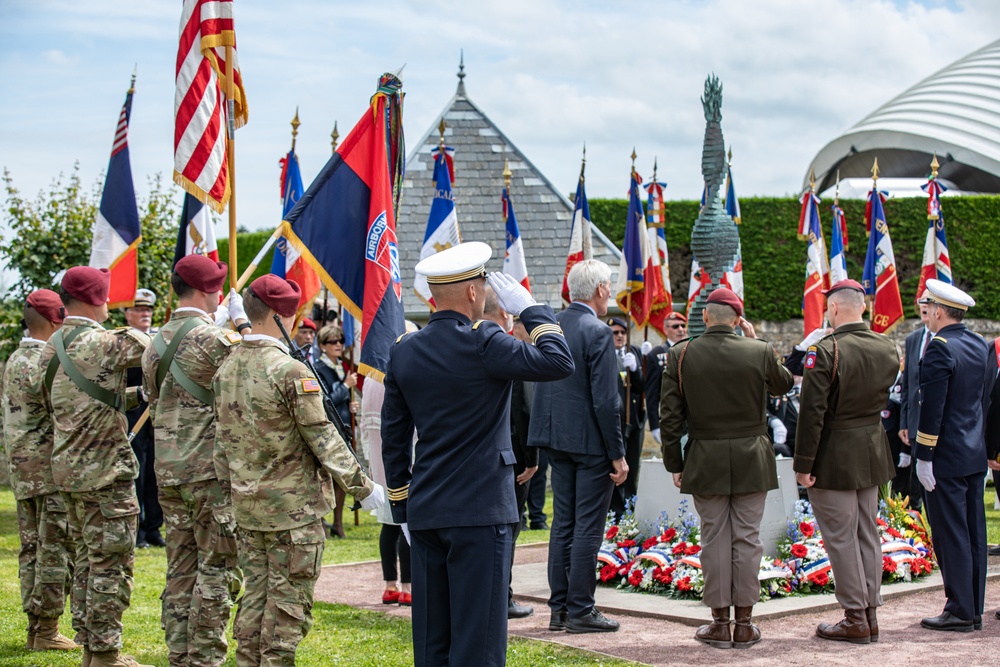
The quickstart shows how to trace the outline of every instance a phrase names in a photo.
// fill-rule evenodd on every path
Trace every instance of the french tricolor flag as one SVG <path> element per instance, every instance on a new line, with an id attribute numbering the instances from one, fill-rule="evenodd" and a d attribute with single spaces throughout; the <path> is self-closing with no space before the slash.
<path id="1" fill-rule="evenodd" d="M 561 294 L 564 301 L 571 303 L 567 279 L 570 271 L 576 263 L 592 257 L 592 243 L 591 239 L 589 203 L 586 197 L 584 176 L 582 169 L 574 201 L 574 211 L 572 221 L 571 236 L 564 274 L 564 280 Z"/>
<path id="2" fill-rule="evenodd" d="M 506 223 L 506 251 L 503 268 L 503 273 L 509 275 L 531 292 L 522 240 L 512 202 L 510 198 L 509 188 L 505 187 L 502 193 L 503 212 Z"/>
<path id="3" fill-rule="evenodd" d="M 283 236 L 276 244 L 270 272 L 280 277 L 295 280 L 301 289 L 298 309 L 301 314 L 313 301 L 321 287 L 319 278 L 300 251 Z M 279 163 L 282 167 L 281 181 L 282 211 L 283 219 L 287 219 L 290 213 L 303 194 L 304 189 L 298 160 L 293 148 Z"/>
<path id="4" fill-rule="evenodd" d="M 454 149 L 444 146 L 444 152 L 436 148 L 432 150 L 434 162 L 433 178 L 435 182 L 435 194 L 432 201 L 426 230 L 420 256 L 422 260 L 461 242 L 455 205 L 452 193 L 452 185 L 454 181 Z M 425 277 L 416 273 L 413 290 L 433 311 L 435 306 Z"/>
<path id="5" fill-rule="evenodd" d="M 802 205 L 799 229 L 808 241 L 807 259 L 802 311 L 806 335 L 822 326 L 826 308 L 825 297 L 822 291 L 830 287 L 830 271 L 825 243 L 821 228 L 818 206 L 820 199 L 811 189 L 807 189 L 800 198 Z"/>
<path id="6" fill-rule="evenodd" d="M 110 308 L 132 306 L 138 285 L 138 271 L 137 248 L 141 240 L 140 224 L 131 170 L 127 137 L 135 81 L 134 76 L 118 121 L 100 205 L 94 228 L 89 266 L 97 268 L 109 268 L 111 273 L 108 303 Z"/>

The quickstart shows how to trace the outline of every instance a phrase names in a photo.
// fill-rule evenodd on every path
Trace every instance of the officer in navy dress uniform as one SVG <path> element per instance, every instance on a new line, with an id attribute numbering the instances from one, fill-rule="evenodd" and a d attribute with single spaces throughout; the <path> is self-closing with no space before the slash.
<path id="1" fill-rule="evenodd" d="M 954 286 L 932 279 L 927 281 L 927 293 L 924 298 L 930 303 L 927 326 L 934 335 L 920 363 L 920 408 L 915 450 L 917 476 L 926 491 L 925 504 L 947 598 L 942 614 L 921 620 L 922 627 L 934 630 L 969 632 L 982 628 L 987 560 L 983 478 L 987 468 L 984 421 L 995 373 L 988 365 L 989 343 L 962 324 L 965 312 L 976 303 L 969 295 Z"/>
<path id="2" fill-rule="evenodd" d="M 493 322 L 481 321 L 485 301 L 486 265 L 492 254 L 491 246 L 478 242 L 460 244 L 421 261 L 415 270 L 426 277 L 437 307 L 423 330 L 400 337 L 392 349 L 386 375 L 381 429 L 388 495 L 394 520 L 408 527 L 411 538 L 414 660 L 415 667 L 505 665 L 512 525 L 519 520 L 514 493 L 514 455 L 510 438 L 510 395 L 513 380 L 548 381 L 571 376 L 575 367 L 566 341 L 550 307 L 536 303 L 527 290 L 508 276 L 493 273 L 488 279 L 503 310 L 522 320 L 534 346 L 510 336 Z M 419 438 L 413 447 L 414 428 Z"/>

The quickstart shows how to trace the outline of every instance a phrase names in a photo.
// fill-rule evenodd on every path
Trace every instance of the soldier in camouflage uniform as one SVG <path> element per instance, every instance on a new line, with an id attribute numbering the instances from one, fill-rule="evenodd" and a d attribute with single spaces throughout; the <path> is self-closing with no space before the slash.
<path id="1" fill-rule="evenodd" d="M 231 318 L 241 330 L 249 329 L 239 296 L 234 294 L 228 309 L 223 306 L 212 316 L 227 275 L 227 265 L 200 255 L 188 255 L 178 262 L 171 277 L 173 290 L 179 299 L 179 306 L 143 355 L 142 361 L 145 390 L 154 422 L 157 447 L 155 470 L 166 528 L 167 558 L 166 585 L 162 597 L 161 623 L 165 631 L 170 666 L 213 667 L 224 662 L 227 650 L 225 631 L 233 602 L 243 582 L 237 565 L 235 528 L 228 486 L 224 490 L 217 480 L 212 458 L 215 435 L 214 397 L 210 389 L 214 373 L 240 340 L 240 334 L 219 327 Z M 167 354 L 173 356 L 169 371 L 162 366 Z"/>
<path id="2" fill-rule="evenodd" d="M 129 605 L 132 588 L 137 516 L 139 512 L 134 483 L 139 467 L 126 437 L 126 369 L 139 364 L 150 337 L 127 327 L 108 332 L 99 324 L 108 318 L 109 270 L 75 266 L 65 273 L 60 294 L 67 314 L 62 329 L 49 338 L 38 362 L 45 375 L 43 389 L 54 424 L 52 467 L 53 480 L 63 494 L 71 528 L 78 540 L 71 602 L 77 643 L 84 645 L 83 667 L 138 667 L 134 659 L 121 653 L 122 615 Z"/>
<path id="3" fill-rule="evenodd" d="M 240 564 L 247 580 L 235 619 L 234 634 L 237 641 L 237 665 L 294 666 L 296 648 L 312 626 L 313 590 L 320 571 L 325 536 L 321 518 L 332 509 L 334 482 L 361 501 L 364 508 L 373 509 L 385 502 L 385 490 L 366 476 L 325 413 L 319 382 L 306 366 L 290 357 L 273 317 L 276 312 L 287 330 L 292 327 L 299 299 L 298 284 L 268 274 L 254 281 L 244 293 L 245 307 L 255 334 L 247 335 L 222 364 L 213 381 L 217 417 L 214 461 L 219 480 L 230 486 L 238 532 Z"/>
<path id="4" fill-rule="evenodd" d="M 76 549 L 68 530 L 65 504 L 53 481 L 50 463 L 53 443 L 53 426 L 42 396 L 42 374 L 37 363 L 45 343 L 62 323 L 62 304 L 57 294 L 50 290 L 38 290 L 29 295 L 24 310 L 24 324 L 29 332 L 9 359 L 2 381 L 2 439 L 9 463 L 10 478 L 16 501 L 20 543 L 19 562 L 22 608 L 28 617 L 27 650 L 71 650 L 81 648 L 58 631 L 58 621 L 64 610 L 72 573 L 72 557 Z"/>

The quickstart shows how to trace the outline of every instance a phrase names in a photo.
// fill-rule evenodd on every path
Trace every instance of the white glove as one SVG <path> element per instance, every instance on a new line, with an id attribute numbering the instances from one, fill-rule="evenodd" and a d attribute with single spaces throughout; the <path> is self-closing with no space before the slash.
<path id="1" fill-rule="evenodd" d="M 806 351 L 808 347 L 816 344 L 820 340 L 832 332 L 832 328 L 820 328 L 816 329 L 806 336 L 804 340 L 795 346 L 795 349 L 802 351 Z"/>
<path id="2" fill-rule="evenodd" d="M 404 522 L 404 523 L 400 524 L 403 533 L 407 543 L 409 546 L 411 543 L 411 539 L 410 532 L 408 528 L 408 524 Z"/>
<path id="3" fill-rule="evenodd" d="M 361 501 L 361 507 L 365 510 L 373 510 L 384 505 L 386 501 L 386 493 L 384 487 L 375 482 L 373 492 Z"/>
<path id="4" fill-rule="evenodd" d="M 623 357 L 623 363 L 624 367 L 630 371 L 637 371 L 637 360 L 635 355 L 631 352 L 627 352 Z"/>
<path id="5" fill-rule="evenodd" d="M 933 465 L 932 461 L 926 461 L 918 459 L 916 465 L 917 477 L 926 490 L 929 492 L 933 491 L 936 485 L 936 482 L 933 471 Z"/>
<path id="6" fill-rule="evenodd" d="M 780 445 L 786 443 L 788 429 L 781 420 L 773 416 L 769 421 L 769 425 L 773 431 L 773 442 Z"/>
<path id="7" fill-rule="evenodd" d="M 910 466 L 912 461 L 911 455 L 901 452 L 899 456 L 898 467 L 902 468 L 906 468 Z"/>
<path id="8" fill-rule="evenodd" d="M 229 321 L 230 317 L 228 309 L 226 305 L 222 303 L 215 312 L 213 318 L 216 326 L 222 327 Z"/>
<path id="9" fill-rule="evenodd" d="M 652 351 L 653 345 L 648 341 L 643 341 L 640 347 L 641 354 L 644 356 L 648 355 Z"/>
<path id="10" fill-rule="evenodd" d="M 486 278 L 496 294 L 500 307 L 509 314 L 515 317 L 519 317 L 523 310 L 537 303 L 528 290 L 510 276 L 502 273 L 493 272 Z"/>
<path id="11" fill-rule="evenodd" d="M 228 311 L 229 317 L 234 323 L 241 319 L 248 320 L 244 306 L 242 296 L 238 294 L 234 287 L 230 292 L 228 306 Z"/>
<path id="12" fill-rule="evenodd" d="M 650 433 L 653 438 L 658 444 L 662 444 L 661 441 L 660 428 L 651 429 Z"/>

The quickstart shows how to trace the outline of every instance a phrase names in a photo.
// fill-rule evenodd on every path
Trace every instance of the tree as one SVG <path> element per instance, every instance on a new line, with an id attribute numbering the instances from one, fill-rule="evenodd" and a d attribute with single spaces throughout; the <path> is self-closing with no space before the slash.
<path id="1" fill-rule="evenodd" d="M 40 288 L 53 288 L 53 279 L 63 268 L 88 264 L 94 224 L 99 206 L 103 175 L 88 194 L 81 185 L 78 164 L 73 170 L 67 180 L 61 173 L 47 191 L 40 192 L 34 201 L 25 200 L 17 189 L 9 172 L 5 168 L 3 178 L 6 193 L 5 230 L 0 235 L 0 257 L 19 274 L 0 305 L 0 359 L 5 359 L 16 346 L 21 334 L 18 324 L 25 299 L 30 292 Z M 149 195 L 138 202 L 142 237 L 138 250 L 139 276 L 140 287 L 152 289 L 158 296 L 153 322 L 162 322 L 167 299 L 179 214 L 177 205 L 170 192 L 165 191 L 161 175 L 149 179 Z M 110 322 L 116 325 L 125 322 L 122 312 L 112 312 Z"/>

